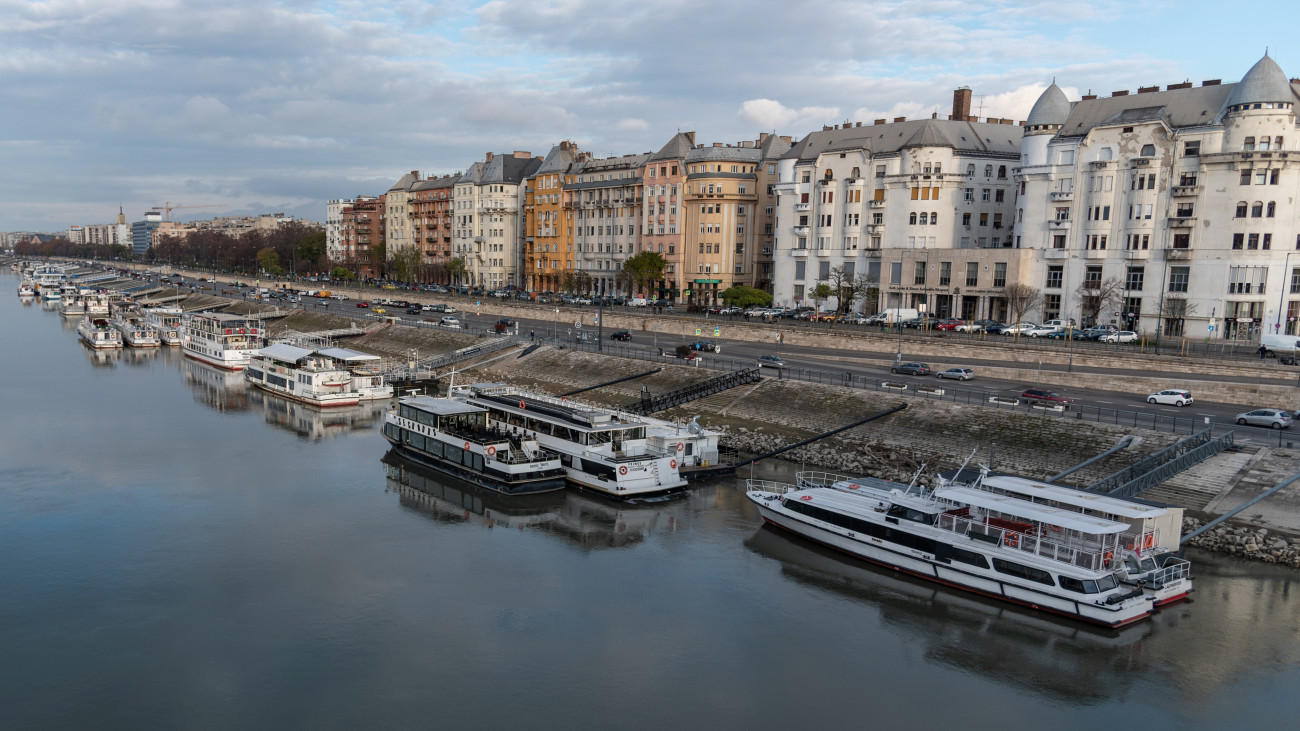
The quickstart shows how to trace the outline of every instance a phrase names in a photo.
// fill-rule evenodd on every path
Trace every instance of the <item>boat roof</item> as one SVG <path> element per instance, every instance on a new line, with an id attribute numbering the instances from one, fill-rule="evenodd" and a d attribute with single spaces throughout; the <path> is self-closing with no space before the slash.
<path id="1" fill-rule="evenodd" d="M 312 350 L 291 345 L 284 343 L 275 343 L 271 345 L 260 349 L 257 353 L 263 357 L 267 357 L 286 362 L 295 362 L 312 354 Z"/>
<path id="2" fill-rule="evenodd" d="M 426 412 L 438 415 L 450 415 L 476 413 L 485 413 L 486 409 L 457 400 L 423 395 L 417 395 L 400 399 L 401 404 L 414 407 Z"/>
<path id="3" fill-rule="evenodd" d="M 1099 535 L 1120 533 L 1131 529 L 1128 524 L 1104 519 L 1065 509 L 1034 503 L 1018 498 L 967 487 L 942 487 L 934 490 L 935 497 L 954 502 L 1000 512 L 1004 514 L 1085 533 Z"/>
<path id="4" fill-rule="evenodd" d="M 380 356 L 374 355 L 339 347 L 331 347 L 318 350 L 316 352 L 323 356 L 346 362 L 374 361 L 381 360 Z"/>
<path id="5" fill-rule="evenodd" d="M 849 492 L 827 487 L 816 487 L 799 490 L 795 494 L 812 498 L 809 502 L 815 505 L 829 505 L 838 510 L 865 516 L 874 513 L 879 505 L 884 501 L 929 513 L 943 512 L 943 505 L 922 499 L 916 496 L 888 495 L 877 492 Z"/>
<path id="6" fill-rule="evenodd" d="M 1139 519 L 1156 518 L 1166 513 L 1165 509 L 1140 504 L 1103 494 L 1083 491 L 1067 487 L 1049 484 L 1021 477 L 1005 475 L 991 475 L 983 479 L 983 485 L 990 488 L 1053 501 L 1086 509 L 1129 518 Z"/>
<path id="7" fill-rule="evenodd" d="M 580 403 L 556 403 L 499 383 L 478 383 L 471 386 L 472 398 L 492 402 L 496 407 L 543 420 L 560 421 L 578 430 L 592 432 L 619 430 L 646 426 L 642 422 L 628 419 L 624 414 L 611 410 Z M 521 402 L 524 407 L 519 409 Z"/>
<path id="8" fill-rule="evenodd" d="M 215 320 L 220 322 L 237 321 L 256 320 L 257 318 L 249 316 L 218 312 L 194 312 L 191 316 Z"/>

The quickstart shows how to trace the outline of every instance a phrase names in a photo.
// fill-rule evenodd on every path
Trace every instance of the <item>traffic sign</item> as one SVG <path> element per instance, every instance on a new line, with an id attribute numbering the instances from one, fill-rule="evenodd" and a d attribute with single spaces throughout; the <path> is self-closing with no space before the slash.
<path id="1" fill-rule="evenodd" d="M 716 326 L 714 328 L 714 337 L 719 337 L 720 335 L 720 327 Z"/>
<path id="2" fill-rule="evenodd" d="M 695 334 L 698 338 L 702 333 L 701 328 L 695 328 Z"/>

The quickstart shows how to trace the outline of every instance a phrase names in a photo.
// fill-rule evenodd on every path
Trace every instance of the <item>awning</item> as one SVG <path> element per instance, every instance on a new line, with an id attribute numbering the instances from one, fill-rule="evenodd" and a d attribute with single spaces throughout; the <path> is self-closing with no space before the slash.
<path id="1" fill-rule="evenodd" d="M 1037 504 L 1013 497 L 1001 495 L 984 490 L 962 487 L 945 487 L 934 490 L 935 497 L 957 503 L 996 511 L 1006 516 L 1019 518 L 1094 535 L 1116 534 L 1131 530 L 1129 524 L 1088 516 L 1074 511 Z"/>
<path id="2" fill-rule="evenodd" d="M 1165 509 L 1133 502 L 1099 493 L 1093 493 L 1012 476 L 991 476 L 984 478 L 983 483 L 986 487 L 1029 497 L 1038 500 L 1051 500 L 1061 504 L 1072 505 L 1083 509 L 1136 519 L 1156 518 L 1167 512 Z"/>
<path id="3" fill-rule="evenodd" d="M 270 358 L 284 362 L 294 363 L 312 354 L 312 350 L 299 347 L 283 343 L 276 343 L 258 350 L 259 356 Z"/>
<path id="4" fill-rule="evenodd" d="M 320 355 L 342 361 L 349 362 L 374 361 L 382 360 L 380 356 L 365 353 L 344 348 L 334 347 L 317 350 Z"/>

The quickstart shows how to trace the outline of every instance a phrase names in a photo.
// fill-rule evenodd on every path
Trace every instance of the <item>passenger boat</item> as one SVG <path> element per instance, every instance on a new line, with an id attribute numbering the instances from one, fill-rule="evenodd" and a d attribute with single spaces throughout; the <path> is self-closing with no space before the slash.
<path id="1" fill-rule="evenodd" d="M 385 416 L 384 436 L 403 457 L 477 485 L 510 495 L 535 493 L 561 489 L 565 486 L 565 472 L 556 453 L 543 448 L 537 439 L 510 433 L 504 426 L 494 420 L 488 409 L 455 399 L 416 395 L 401 398 L 397 406 Z"/>
<path id="2" fill-rule="evenodd" d="M 263 327 L 261 321 L 255 318 L 232 314 L 206 312 L 185 314 L 182 319 L 182 353 L 188 357 L 228 370 L 240 371 L 247 367 L 253 354 L 263 346 Z"/>
<path id="3" fill-rule="evenodd" d="M 95 349 L 122 348 L 122 340 L 121 333 L 114 327 L 108 319 L 100 317 L 96 318 L 84 317 L 78 327 L 78 333 L 82 340 Z"/>
<path id="4" fill-rule="evenodd" d="M 34 297 L 37 293 L 33 282 L 29 280 L 23 280 L 20 285 L 17 292 L 20 297 Z"/>
<path id="5" fill-rule="evenodd" d="M 65 291 L 60 301 L 59 309 L 60 315 L 66 318 L 83 317 L 87 314 L 86 309 L 85 295 L 81 291 L 74 288 L 70 291 Z"/>
<path id="6" fill-rule="evenodd" d="M 99 292 L 88 292 L 82 295 L 86 315 L 91 317 L 98 316 L 107 316 L 110 312 L 110 300 L 109 295 Z"/>
<path id="7" fill-rule="evenodd" d="M 283 343 L 275 343 L 259 350 L 253 355 L 244 377 L 259 388 L 284 397 L 314 406 L 326 408 L 356 405 L 363 401 L 392 397 L 392 386 L 382 384 L 382 377 L 368 373 L 356 374 L 348 367 L 350 363 L 364 363 L 379 357 L 340 348 L 310 349 Z"/>
<path id="8" fill-rule="evenodd" d="M 536 439 L 545 447 L 559 453 L 570 483 L 618 499 L 643 498 L 680 491 L 687 483 L 680 473 L 681 459 L 678 452 L 655 449 L 647 443 L 647 423 L 634 415 L 594 406 L 568 402 L 560 398 L 527 392 L 501 383 L 483 383 L 452 389 L 452 397 L 489 410 L 494 420 L 514 434 Z"/>
<path id="9" fill-rule="evenodd" d="M 746 493 L 767 523 L 873 563 L 893 568 L 925 579 L 1007 601 L 1109 627 L 1118 627 L 1142 620 L 1154 612 L 1155 597 L 1139 588 L 1121 584 L 1114 571 L 1129 528 L 1129 524 L 966 486 L 946 485 L 929 490 L 868 478 L 859 478 L 820 488 L 750 479 Z"/>
<path id="10" fill-rule="evenodd" d="M 944 485 L 963 485 L 1054 507 L 1075 511 L 1085 515 L 1127 523 L 1129 528 L 1121 537 L 1121 546 L 1111 567 L 1118 579 L 1128 585 L 1140 587 L 1154 598 L 1157 608 L 1186 598 L 1194 590 L 1190 562 L 1179 556 L 1182 533 L 1183 508 L 1089 492 L 1015 476 L 981 470 L 970 480 L 973 470 L 960 470 L 939 482 Z"/>
<path id="11" fill-rule="evenodd" d="M 112 321 L 114 327 L 121 332 L 126 345 L 136 348 L 146 348 L 159 347 L 161 342 L 156 332 L 149 327 L 142 316 L 133 312 L 120 312 Z"/>
<path id="12" fill-rule="evenodd" d="M 183 311 L 179 307 L 167 306 L 159 307 L 145 308 L 143 312 L 146 324 L 153 329 L 162 343 L 168 345 L 178 345 L 182 343 L 181 332 Z"/>

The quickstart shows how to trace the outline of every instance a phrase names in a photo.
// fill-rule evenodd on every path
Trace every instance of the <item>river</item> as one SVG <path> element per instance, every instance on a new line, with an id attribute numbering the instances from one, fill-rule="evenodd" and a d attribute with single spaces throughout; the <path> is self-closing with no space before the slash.
<path id="1" fill-rule="evenodd" d="M 1300 573 L 1192 551 L 1199 589 L 1192 599 L 1120 632 L 1103 631 L 868 568 L 765 527 L 743 494 L 743 480 L 705 483 L 680 500 L 647 507 L 626 506 L 570 492 L 513 500 L 469 491 L 386 458 L 379 406 L 322 414 L 244 387 L 243 380 L 183 359 L 176 350 L 92 352 L 54 309 L 14 297 L 18 279 L 0 274 L 0 341 L 6 344 L 0 391 L 0 710 L 6 728 L 806 728 L 1001 728 L 1051 723 L 1054 728 L 1292 728 L 1300 676 Z M 754 476 L 788 477 L 795 467 L 774 462 Z"/>

